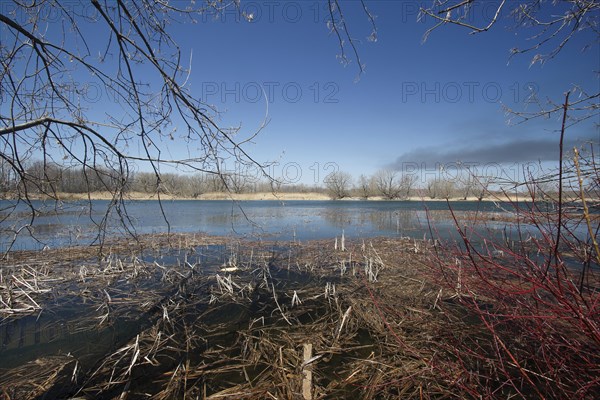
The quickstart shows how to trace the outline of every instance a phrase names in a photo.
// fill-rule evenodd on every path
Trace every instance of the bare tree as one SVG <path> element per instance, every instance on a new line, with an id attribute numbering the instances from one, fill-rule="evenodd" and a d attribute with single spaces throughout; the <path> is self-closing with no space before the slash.
<path id="1" fill-rule="evenodd" d="M 457 192 L 460 193 L 463 200 L 467 200 L 471 196 L 475 195 L 476 190 L 478 182 L 477 177 L 470 170 L 466 170 L 464 174 L 461 174 L 458 181 L 456 185 Z"/>
<path id="2" fill-rule="evenodd" d="M 399 186 L 400 192 L 401 197 L 405 199 L 409 198 L 414 187 L 418 179 L 417 175 L 405 173 L 401 177 Z"/>
<path id="3" fill-rule="evenodd" d="M 445 178 L 441 177 L 437 177 L 434 179 L 432 179 L 427 182 L 427 190 L 428 194 L 431 199 L 448 199 L 452 198 L 455 194 L 456 190 L 456 183 L 452 180 Z"/>
<path id="4" fill-rule="evenodd" d="M 222 192 L 226 190 L 226 184 L 225 182 L 226 178 L 212 174 L 208 174 L 206 178 L 206 183 L 207 191 L 210 192 Z"/>
<path id="5" fill-rule="evenodd" d="M 431 200 L 432 199 L 436 199 L 438 195 L 437 193 L 438 185 L 436 184 L 437 180 L 432 179 L 432 180 L 427 181 L 427 186 L 426 184 L 427 189 L 427 193 Z"/>
<path id="6" fill-rule="evenodd" d="M 425 39 L 436 29 L 447 24 L 453 24 L 469 29 L 471 34 L 486 32 L 494 26 L 503 18 L 509 18 L 513 20 L 516 27 L 532 31 L 532 36 L 535 40 L 528 40 L 528 47 L 511 49 L 511 54 L 534 53 L 531 63 L 544 63 L 557 55 L 575 35 L 587 30 L 591 30 L 597 34 L 598 25 L 597 14 L 600 9 L 600 2 L 596 0 L 569 0 L 544 2 L 537 0 L 529 0 L 517 3 L 504 0 L 499 1 L 491 5 L 494 10 L 490 10 L 489 4 L 481 0 L 434 0 L 431 7 L 421 7 L 422 15 L 432 17 L 436 23 L 425 32 Z M 482 21 L 479 17 L 483 16 L 487 17 Z"/>
<path id="7" fill-rule="evenodd" d="M 374 178 L 374 182 L 378 193 L 385 198 L 390 200 L 400 198 L 402 190 L 398 177 L 398 173 L 396 171 L 389 169 L 382 169 L 375 173 Z"/>
<path id="8" fill-rule="evenodd" d="M 225 159 L 261 167 L 244 149 L 244 144 L 260 131 L 243 132 L 238 128 L 222 128 L 216 121 L 217 110 L 205 103 L 190 91 L 187 82 L 192 67 L 190 54 L 183 54 L 170 30 L 173 22 L 191 22 L 202 13 L 221 13 L 226 5 L 211 1 L 182 4 L 147 0 L 131 1 L 127 0 L 78 2 L 49 0 L 26 4 L 16 1 L 9 7 L 3 7 L 0 19 L 2 34 L 0 81 L 3 106 L 0 112 L 0 158 L 5 176 L 11 176 L 20 183 L 11 196 L 28 205 L 33 212 L 35 205 L 31 200 L 31 187 L 52 198 L 57 198 L 57 188 L 46 178 L 51 165 L 65 162 L 82 167 L 87 191 L 96 190 L 91 181 L 99 177 L 111 177 L 111 185 L 101 185 L 114 194 L 110 208 L 122 207 L 123 195 L 132 174 L 132 163 L 145 164 L 153 171 L 156 191 L 160 198 L 163 176 L 161 169 L 168 165 L 190 171 L 209 171 L 219 176 L 219 164 Z M 168 158 L 168 144 L 172 141 L 197 142 L 193 158 Z M 103 96 L 103 104 L 114 105 L 120 113 L 98 111 L 97 96 Z M 34 170 L 27 167 L 37 160 L 42 164 Z M 90 98 L 93 89 L 96 98 Z"/>
<path id="9" fill-rule="evenodd" d="M 189 196 L 193 198 L 197 198 L 206 191 L 206 181 L 205 174 L 201 173 L 196 173 L 189 177 L 188 181 L 188 185 Z"/>
<path id="10" fill-rule="evenodd" d="M 369 178 L 361 174 L 358 179 L 357 190 L 358 193 L 361 198 L 366 199 L 374 195 L 375 190 L 375 186 L 373 177 Z"/>
<path id="11" fill-rule="evenodd" d="M 357 46 L 358 40 L 351 34 L 345 18 L 344 11 L 339 0 L 328 0 L 327 4 L 329 13 L 328 20 L 328 26 L 331 32 L 335 35 L 338 40 L 340 52 L 338 57 L 345 66 L 350 63 L 352 58 L 356 61 L 359 72 L 359 77 L 364 71 L 364 66 L 360 58 Z M 364 0 L 360 0 L 359 3 L 362 11 L 369 21 L 371 30 L 369 35 L 367 36 L 367 40 L 373 42 L 377 41 L 377 27 L 375 23 L 375 16 L 369 10 Z M 350 48 L 352 55 L 349 59 L 347 55 L 347 47 Z"/>
<path id="12" fill-rule="evenodd" d="M 331 173 L 325 178 L 324 182 L 326 186 L 329 196 L 333 199 L 341 199 L 350 196 L 350 189 L 352 185 L 352 178 L 350 174 L 346 172 L 340 171 L 336 171 Z"/>
<path id="13" fill-rule="evenodd" d="M 32 211 L 28 225 L 33 224 L 35 206 L 29 190 L 33 185 L 51 199 L 59 197 L 55 186 L 35 183 L 41 176 L 29 174 L 27 167 L 35 160 L 41 160 L 44 169 L 55 163 L 82 167 L 84 184 L 88 185 L 98 170 L 109 171 L 109 176 L 118 178 L 110 189 L 114 196 L 109 208 L 124 209 L 123 197 L 132 175 L 133 167 L 152 171 L 158 199 L 164 189 L 162 174 L 169 166 L 183 172 L 206 172 L 222 179 L 224 188 L 228 186 L 220 167 L 223 160 L 241 165 L 252 165 L 268 179 L 263 167 L 246 152 L 244 145 L 263 129 L 265 123 L 249 133 L 238 128 L 223 128 L 218 121 L 219 111 L 191 91 L 188 82 L 192 67 L 192 54 L 183 54 L 171 27 L 209 15 L 216 16 L 233 7 L 243 19 L 252 20 L 252 16 L 242 12 L 239 0 L 228 2 L 210 0 L 179 2 L 144 0 L 99 0 L 63 2 L 58 0 L 27 2 L 13 0 L 12 4 L 4 3 L 0 15 L 2 42 L 0 49 L 0 93 L 3 107 L 0 113 L 0 156 L 3 177 L 9 177 L 20 185 L 2 186 L 11 190 L 7 196 L 26 204 Z M 338 0 L 328 0 L 329 27 L 339 40 L 341 61 L 350 62 L 345 53 L 350 46 L 360 74 L 363 70 L 356 46 L 357 40 L 350 32 Z M 168 142 L 196 143 L 193 157 L 169 158 Z M 373 28 L 369 39 L 376 40 L 374 18 L 362 0 L 359 5 Z M 99 97 L 103 104 L 112 103 L 118 111 L 97 109 Z M 2 212 L 4 219 L 12 213 Z"/>
<path id="14" fill-rule="evenodd" d="M 55 163 L 46 164 L 41 161 L 37 160 L 30 163 L 30 165 L 26 167 L 26 174 L 34 179 L 30 180 L 31 181 L 22 180 L 20 184 L 24 185 L 23 189 L 32 192 L 41 193 L 57 189 L 61 179 L 60 172 Z"/>
<path id="15" fill-rule="evenodd" d="M 5 159 L 0 158 L 0 198 L 4 198 L 8 194 L 15 191 L 16 186 L 19 184 L 17 177 L 13 175 L 14 173 L 12 168 L 9 163 L 4 160 Z"/>
<path id="16" fill-rule="evenodd" d="M 483 397 L 497 396 L 496 387 L 489 392 L 481 382 L 502 382 L 502 386 L 520 395 L 532 393 L 538 398 L 583 398 L 598 391 L 596 374 L 590 373 L 589 366 L 598 364 L 597 356 L 589 361 L 579 355 L 593 349 L 589 354 L 597 354 L 600 340 L 597 324 L 573 316 L 589 316 L 589 304 L 597 304 L 599 296 L 592 283 L 598 280 L 594 267 L 600 264 L 600 253 L 597 239 L 600 225 L 594 222 L 590 210 L 598 205 L 598 164 L 592 140 L 587 153 L 575 146 L 572 153 L 564 147 L 565 130 L 571 125 L 598 116 L 598 86 L 591 94 L 568 88 L 561 102 L 551 101 L 537 109 L 526 113 L 509 110 L 521 122 L 557 113 L 561 114 L 560 138 L 557 143 L 559 155 L 557 172 L 543 176 L 531 176 L 514 186 L 518 190 L 524 187 L 534 202 L 510 201 L 515 217 L 526 222 L 532 230 L 515 223 L 519 242 L 500 240 L 491 233 L 473 235 L 474 226 L 464 227 L 452 211 L 456 228 L 462 240 L 460 245 L 448 244 L 435 249 L 437 254 L 453 254 L 455 268 L 444 260 L 432 263 L 431 270 L 443 277 L 450 290 L 456 290 L 457 296 L 470 299 L 463 303 L 469 311 L 476 315 L 490 342 L 474 349 L 472 344 L 459 339 L 452 348 L 455 354 L 472 354 L 472 360 L 462 359 L 459 365 L 472 365 L 483 358 L 493 367 L 489 370 L 464 368 L 464 382 L 477 382 L 475 391 L 465 387 L 467 392 L 484 393 Z M 597 46 L 600 2 L 593 0 L 535 1 L 511 2 L 505 0 L 485 3 L 498 5 L 496 11 L 482 26 L 475 23 L 481 18 L 470 19 L 475 5 L 483 5 L 483 0 L 435 0 L 431 8 L 423 9 L 423 14 L 433 18 L 437 23 L 426 34 L 447 23 L 465 27 L 475 34 L 489 30 L 499 21 L 506 9 L 512 8 L 510 15 L 522 30 L 531 29 L 530 46 L 523 49 L 512 49 L 512 55 L 533 52 L 532 63 L 542 63 L 554 58 L 580 31 L 591 30 L 592 44 Z M 535 199 L 549 192 L 554 192 L 543 206 Z M 493 307 L 481 307 L 477 298 L 485 298 Z M 478 182 L 491 195 L 486 187 L 490 181 L 484 177 Z M 562 372 L 549 378 L 548 371 L 558 370 Z M 522 291 L 522 281 L 533 289 Z M 577 100 L 570 101 L 570 95 L 578 92 Z M 506 316 L 511 316 L 512 324 L 506 324 Z M 544 300 L 540 303 L 540 293 L 544 293 Z M 567 187 L 571 188 L 573 195 L 566 192 Z M 448 280 L 450 269 L 454 275 Z"/>
<path id="17" fill-rule="evenodd" d="M 248 191 L 249 186 L 249 182 L 245 176 L 241 174 L 236 172 L 227 173 L 225 181 L 228 189 L 234 193 L 239 194 L 243 193 Z"/>

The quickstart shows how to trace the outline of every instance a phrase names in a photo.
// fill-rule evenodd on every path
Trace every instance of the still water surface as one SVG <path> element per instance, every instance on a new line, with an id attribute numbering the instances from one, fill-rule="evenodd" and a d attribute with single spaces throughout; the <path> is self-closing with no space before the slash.
<path id="1" fill-rule="evenodd" d="M 135 232 L 139 234 L 167 232 L 199 232 L 215 235 L 230 235 L 277 240 L 302 240 L 332 238 L 344 232 L 346 238 L 361 238 L 377 236 L 408 236 L 418 238 L 429 237 L 428 210 L 440 237 L 446 237 L 456 231 L 448 213 L 439 213 L 449 208 L 445 202 L 437 201 L 262 201 L 163 201 L 164 217 L 158 201 L 127 201 L 125 210 Z M 31 230 L 37 241 L 23 228 L 12 250 L 35 249 L 90 243 L 94 241 L 109 205 L 108 201 L 92 201 L 91 211 L 89 202 L 63 202 L 58 209 L 53 202 L 37 202 L 36 207 L 44 211 L 35 220 Z M 19 218 L 10 217 L 2 222 L 0 236 L 0 251 L 5 251 L 14 236 L 14 231 L 28 223 L 26 206 L 19 204 L 14 211 Z M 503 209 L 510 208 L 509 204 L 497 204 L 490 202 L 452 202 L 454 211 L 473 211 L 503 213 Z M 118 213 L 113 211 L 107 221 L 107 231 L 110 236 L 125 234 L 125 230 L 119 222 Z M 505 222 L 490 222 L 487 227 L 493 230 L 504 231 L 509 224 Z M 0 201 L 0 213 L 7 215 L 13 205 L 10 201 Z"/>

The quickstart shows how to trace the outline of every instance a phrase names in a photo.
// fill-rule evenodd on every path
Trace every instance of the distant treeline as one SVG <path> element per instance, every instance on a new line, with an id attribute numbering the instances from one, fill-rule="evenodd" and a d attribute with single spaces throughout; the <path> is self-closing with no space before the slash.
<path id="1" fill-rule="evenodd" d="M 107 191 L 113 191 L 120 188 L 128 192 L 135 192 L 152 194 L 161 193 L 190 198 L 196 198 L 205 193 L 216 192 L 250 193 L 278 191 L 279 192 L 325 192 L 325 188 L 300 184 L 287 184 L 267 179 L 248 178 L 239 173 L 215 172 L 200 172 L 192 174 L 161 173 L 159 178 L 154 172 L 128 172 L 125 177 L 117 171 L 102 167 L 67 167 L 52 163 L 45 163 L 41 161 L 35 161 L 25 169 L 25 176 L 17 176 L 6 162 L 0 162 L 0 190 L 2 194 L 9 194 L 24 190 L 31 194 L 74 193 L 81 193 Z"/>
<path id="2" fill-rule="evenodd" d="M 153 172 L 129 172 L 125 174 L 102 167 L 67 167 L 52 163 L 34 161 L 25 170 L 25 176 L 17 176 L 6 162 L 0 162 L 0 192 L 5 195 L 25 190 L 30 194 L 81 193 L 118 190 L 151 194 L 160 193 L 189 198 L 196 198 L 205 193 L 216 192 L 248 193 L 269 192 L 288 193 L 292 192 L 305 193 L 309 192 L 326 193 L 333 199 L 355 197 L 367 199 L 371 197 L 382 197 L 386 199 L 405 199 L 411 197 L 420 197 L 433 199 L 456 198 L 476 198 L 481 199 L 489 195 L 493 179 L 489 177 L 477 177 L 466 173 L 453 179 L 437 177 L 421 182 L 416 174 L 403 174 L 398 171 L 383 169 L 370 176 L 362 175 L 355 179 L 348 172 L 336 171 L 326 176 L 322 186 L 316 185 L 293 184 L 271 179 L 245 176 L 239 173 L 219 172 L 221 173 L 201 172 L 190 174 L 161 173 L 159 177 Z M 543 199 L 555 192 L 555 188 L 548 185 L 538 192 Z"/>

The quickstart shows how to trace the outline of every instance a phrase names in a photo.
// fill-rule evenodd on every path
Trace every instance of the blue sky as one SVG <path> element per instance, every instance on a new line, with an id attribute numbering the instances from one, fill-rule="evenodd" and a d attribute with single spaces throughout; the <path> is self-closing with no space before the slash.
<path id="1" fill-rule="evenodd" d="M 176 27 L 176 34 L 184 33 L 183 46 L 193 49 L 193 72 L 190 83 L 192 92 L 226 112 L 222 120 L 225 125 L 241 124 L 248 133 L 260 125 L 266 110 L 265 100 L 258 90 L 261 86 L 270 96 L 268 107 L 269 123 L 249 150 L 259 161 L 278 160 L 280 164 L 274 171 L 278 174 L 290 167 L 291 181 L 300 166 L 303 184 L 319 183 L 331 162 L 355 176 L 371 174 L 380 168 L 392 166 L 402 168 L 402 162 L 416 162 L 428 169 L 438 162 L 445 163 L 459 160 L 472 163 L 496 162 L 514 166 L 527 162 L 547 161 L 557 154 L 559 120 L 555 117 L 510 127 L 502 105 L 521 111 L 537 109 L 535 105 L 527 102 L 531 87 L 543 103 L 549 98 L 560 102 L 564 92 L 578 83 L 590 92 L 598 91 L 599 51 L 595 46 L 585 52 L 580 51 L 593 37 L 578 36 L 554 59 L 542 65 L 529 66 L 533 53 L 510 58 L 508 49 L 525 44 L 530 32 L 511 29 L 510 20 L 503 20 L 490 32 L 470 36 L 468 30 L 450 26 L 433 32 L 423 44 L 422 38 L 431 21 L 417 22 L 416 2 L 373 1 L 366 3 L 376 18 L 379 39 L 374 43 L 367 40 L 372 28 L 358 1 L 342 2 L 352 36 L 359 41 L 357 47 L 366 71 L 357 78 L 359 68 L 349 52 L 351 63 L 345 66 L 340 63 L 337 38 L 328 32 L 324 2 L 242 2 L 242 9 L 255 15 L 251 24 L 230 13 L 215 20 L 207 18 L 194 25 Z M 590 121 L 572 128 L 567 134 L 570 139 L 598 139 L 598 129 Z"/>
<path id="2" fill-rule="evenodd" d="M 530 65 L 533 53 L 510 57 L 509 49 L 529 45 L 533 30 L 513 29 L 513 21 L 503 17 L 490 32 L 471 35 L 467 29 L 447 25 L 435 31 L 423 42 L 424 32 L 434 24 L 431 18 L 417 22 L 419 4 L 428 5 L 430 1 L 366 1 L 377 25 L 377 42 L 367 40 L 373 29 L 358 0 L 341 1 L 343 13 L 365 69 L 361 75 L 350 48 L 345 49 L 351 64 L 343 65 L 339 59 L 339 42 L 326 25 L 328 17 L 326 1 L 242 1 L 242 11 L 253 15 L 253 22 L 245 21 L 234 9 L 217 18 L 200 16 L 195 23 L 172 23 L 167 29 L 180 47 L 184 60 L 192 58 L 191 71 L 187 85 L 194 97 L 223 111 L 219 121 L 223 127 L 242 125 L 241 137 L 254 133 L 268 116 L 268 124 L 246 150 L 259 162 L 278 162 L 271 171 L 275 177 L 289 182 L 320 185 L 327 174 L 337 168 L 355 176 L 370 175 L 383 167 L 401 169 L 418 165 L 426 171 L 435 171 L 437 163 L 446 164 L 458 161 L 472 165 L 499 164 L 509 171 L 518 171 L 525 164 L 553 166 L 558 156 L 559 115 L 510 126 L 503 106 L 519 111 L 535 111 L 540 108 L 530 100 L 531 89 L 543 104 L 549 99 L 561 103 L 564 92 L 579 84 L 588 93 L 599 93 L 600 54 L 597 36 L 585 32 L 575 36 L 555 58 L 544 64 Z M 600 141 L 597 116 L 567 130 L 567 145 L 571 146 L 581 139 Z M 165 153 L 175 158 L 194 156 L 195 147 L 181 140 L 165 143 Z M 90 24 L 82 27 L 85 33 L 98 39 L 98 49 L 91 49 L 94 56 L 106 42 L 106 26 Z M 118 104 L 104 101 L 92 104 L 91 113 L 105 113 L 117 118 L 122 111 Z M 495 10 L 493 1 L 485 1 L 486 6 L 475 9 L 473 23 L 482 22 Z"/>

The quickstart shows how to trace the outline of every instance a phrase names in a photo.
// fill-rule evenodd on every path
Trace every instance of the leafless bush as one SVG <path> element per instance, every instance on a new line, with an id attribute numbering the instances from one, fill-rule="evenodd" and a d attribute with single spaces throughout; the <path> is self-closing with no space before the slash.
<path id="1" fill-rule="evenodd" d="M 455 217 L 456 227 L 462 239 L 460 245 L 447 243 L 437 248 L 437 256 L 431 261 L 431 271 L 448 290 L 456 293 L 445 309 L 451 312 L 456 303 L 471 321 L 470 334 L 457 334 L 452 346 L 461 369 L 457 382 L 468 393 L 478 393 L 486 397 L 510 396 L 546 398 L 593 398 L 600 389 L 597 367 L 600 362 L 600 326 L 598 318 L 600 299 L 600 255 L 597 239 L 600 229 L 598 214 L 600 201 L 598 161 L 591 144 L 584 153 L 576 148 L 571 159 L 562 161 L 558 173 L 522 183 L 528 190 L 532 202 L 511 201 L 516 227 L 515 237 L 499 238 L 476 227 L 465 227 Z M 556 196 L 540 198 L 540 188 L 550 182 L 558 189 Z M 565 115 L 569 105 L 568 95 L 564 105 Z M 566 128 L 563 123 L 562 137 Z"/>

